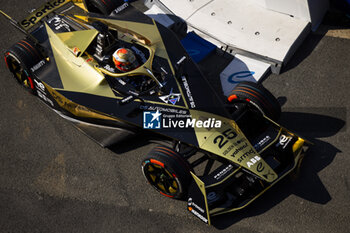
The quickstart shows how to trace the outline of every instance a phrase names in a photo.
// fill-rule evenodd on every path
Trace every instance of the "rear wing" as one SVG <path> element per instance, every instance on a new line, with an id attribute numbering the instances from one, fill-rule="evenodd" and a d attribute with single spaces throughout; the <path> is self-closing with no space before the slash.
<path id="1" fill-rule="evenodd" d="M 27 32 L 45 17 L 51 13 L 56 11 L 70 2 L 86 11 L 87 11 L 87 6 L 85 0 L 52 0 L 47 2 L 37 9 L 24 19 L 19 22 L 16 21 L 9 16 L 7 14 L 0 10 L 0 14 L 1 14 L 11 21 L 9 22 L 22 32 L 26 34 L 28 34 Z"/>
<path id="2" fill-rule="evenodd" d="M 52 0 L 48 2 L 47 2 L 39 8 L 37 9 L 19 23 L 21 28 L 26 31 L 27 31 L 31 28 L 46 16 L 51 13 L 66 5 L 66 4 L 71 2 L 72 3 L 76 5 L 86 11 L 87 10 L 87 6 L 85 2 L 85 0 Z"/>
<path id="3" fill-rule="evenodd" d="M 42 6 L 37 9 L 24 19 L 18 23 L 23 30 L 27 31 L 30 29 L 46 16 L 52 12 L 62 7 L 68 3 L 72 1 L 70 0 L 53 0 L 46 3 Z"/>

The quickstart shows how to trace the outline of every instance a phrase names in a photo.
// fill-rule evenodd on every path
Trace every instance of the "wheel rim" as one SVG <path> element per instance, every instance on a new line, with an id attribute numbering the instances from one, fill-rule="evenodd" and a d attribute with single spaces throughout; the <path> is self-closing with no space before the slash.
<path id="1" fill-rule="evenodd" d="M 145 161 L 147 162 L 143 168 L 144 174 L 149 183 L 155 188 L 162 194 L 166 196 L 175 197 L 179 190 L 179 184 L 177 178 L 176 180 L 176 175 L 172 175 L 172 173 L 163 166 L 159 165 L 161 164 L 156 164 L 150 161 L 149 162 Z"/>
<path id="2" fill-rule="evenodd" d="M 7 56 L 6 61 L 6 62 L 8 65 L 9 69 L 14 76 L 15 79 L 22 85 L 27 89 L 31 90 L 33 89 L 33 85 L 26 71 L 27 70 L 24 70 L 21 64 L 15 59 L 11 56 Z"/>

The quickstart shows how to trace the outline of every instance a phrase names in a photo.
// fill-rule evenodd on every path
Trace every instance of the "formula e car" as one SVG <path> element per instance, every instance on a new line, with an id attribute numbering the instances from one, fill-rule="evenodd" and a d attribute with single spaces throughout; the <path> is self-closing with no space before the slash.
<path id="1" fill-rule="evenodd" d="M 4 54 L 7 67 L 14 77 L 26 90 L 35 95 L 58 114 L 68 120 L 103 146 L 110 146 L 145 132 L 150 140 L 160 142 L 145 157 L 141 164 L 144 176 L 152 186 L 162 194 L 168 197 L 188 200 L 188 210 L 205 222 L 210 224 L 210 217 L 240 209 L 248 205 L 280 180 L 299 166 L 308 144 L 306 140 L 289 131 L 276 123 L 281 111 L 280 105 L 274 96 L 260 84 L 245 82 L 239 84 L 232 92 L 228 99 L 220 98 L 188 55 L 174 33 L 123 1 L 113 0 L 52 0 L 34 11 L 24 20 L 17 22 L 5 13 L 0 11 L 12 24 L 26 35 L 25 39 L 21 40 L 8 49 Z M 114 62 L 114 55 L 119 48 L 123 48 L 131 53 L 137 65 L 129 70 L 118 70 Z"/>

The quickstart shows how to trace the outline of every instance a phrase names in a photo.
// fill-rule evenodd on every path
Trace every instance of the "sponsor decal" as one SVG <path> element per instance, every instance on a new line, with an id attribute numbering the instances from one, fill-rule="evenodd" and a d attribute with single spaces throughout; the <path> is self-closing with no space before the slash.
<path id="1" fill-rule="evenodd" d="M 40 20 L 51 12 L 59 8 L 70 1 L 71 0 L 54 0 L 49 2 L 48 2 L 43 6 L 34 12 L 29 16 L 25 19 L 20 22 L 20 24 L 24 29 L 28 29 L 32 27 L 34 25 Z"/>
<path id="2" fill-rule="evenodd" d="M 219 149 L 221 149 L 225 148 L 226 149 L 222 152 L 224 156 L 228 156 L 232 157 L 235 161 L 239 163 L 243 163 L 246 159 L 252 157 L 250 156 L 254 156 L 253 158 L 249 159 L 246 163 L 248 168 L 253 165 L 258 161 L 261 159 L 258 155 L 257 157 L 255 150 L 251 147 L 249 145 L 247 139 L 243 137 L 239 137 L 239 134 L 232 129 L 228 128 L 220 134 L 216 136 L 213 140 L 213 144 L 217 145 Z"/>
<path id="3" fill-rule="evenodd" d="M 70 26 L 61 19 L 60 17 L 56 16 L 52 18 L 47 22 L 54 25 L 53 26 L 56 28 L 54 29 L 58 31 L 62 28 L 66 29 L 69 33 L 71 31 Z"/>
<path id="4" fill-rule="evenodd" d="M 45 93 L 45 88 L 44 84 L 43 84 L 35 79 L 34 78 L 35 87 L 36 85 L 37 89 L 39 89 L 43 92 Z"/>
<path id="5" fill-rule="evenodd" d="M 292 137 L 284 135 L 281 135 L 279 139 L 279 143 L 276 144 L 276 146 L 277 148 L 280 144 L 284 150 L 285 149 L 289 143 L 291 141 Z"/>
<path id="6" fill-rule="evenodd" d="M 192 198 L 189 198 L 188 201 L 188 210 L 204 222 L 207 223 L 208 223 L 208 219 L 206 218 L 201 214 L 202 212 L 204 214 L 205 212 L 204 210 L 192 201 Z M 197 210 L 193 209 L 196 208 Z M 200 211 L 200 213 L 197 211 Z"/>
<path id="7" fill-rule="evenodd" d="M 162 112 L 177 114 L 182 115 L 186 115 L 188 112 L 185 110 L 173 108 L 166 108 L 158 106 L 152 106 L 140 105 L 140 109 L 145 110 L 152 111 L 156 111 L 158 110 Z"/>
<path id="8" fill-rule="evenodd" d="M 188 203 L 189 206 L 192 206 L 199 210 L 200 212 L 205 213 L 205 211 L 195 203 L 194 203 L 192 198 L 189 198 Z"/>
<path id="9" fill-rule="evenodd" d="M 241 151 L 244 149 L 246 149 L 248 147 L 248 143 L 246 142 L 244 143 L 238 147 L 232 152 L 231 156 L 234 157 Z"/>
<path id="10" fill-rule="evenodd" d="M 121 12 L 126 9 L 129 5 L 128 3 L 125 3 L 115 9 L 114 12 L 117 14 Z"/>
<path id="11" fill-rule="evenodd" d="M 115 73 L 115 68 L 112 67 L 108 64 L 104 66 L 105 69 L 111 72 Z M 124 83 L 123 85 L 125 85 Z M 119 79 L 118 78 L 118 80 L 119 80 Z"/>
<path id="12" fill-rule="evenodd" d="M 263 162 L 259 162 L 257 166 L 257 170 L 258 172 L 262 172 L 265 168 L 263 164 L 261 163 Z"/>
<path id="13" fill-rule="evenodd" d="M 262 139 L 256 144 L 254 146 L 255 149 L 257 150 L 263 147 L 271 138 L 268 134 L 267 136 L 266 136 Z"/>
<path id="14" fill-rule="evenodd" d="M 226 174 L 233 169 L 233 166 L 230 164 L 214 176 L 214 179 L 219 180 Z"/>
<path id="15" fill-rule="evenodd" d="M 146 129 L 160 129 L 161 127 L 161 114 L 158 110 L 155 112 L 144 112 L 143 115 L 143 128 Z"/>
<path id="16" fill-rule="evenodd" d="M 53 108 L 54 106 L 54 105 L 52 101 L 48 98 L 47 98 L 46 94 L 42 92 L 39 90 L 37 90 L 37 92 L 38 96 L 46 102 L 49 103 Z"/>
<path id="17" fill-rule="evenodd" d="M 262 158 L 259 156 L 255 150 L 241 132 L 239 128 L 234 126 L 233 124 L 233 128 L 227 128 L 220 132 L 215 132 L 206 140 L 212 143 L 203 143 L 203 149 L 214 150 L 212 146 L 214 145 L 218 146 L 215 149 L 215 153 L 221 154 L 228 159 L 235 162 L 248 169 L 256 169 L 259 174 L 255 173 L 257 175 L 265 177 L 268 181 L 272 181 L 276 176 L 273 170 L 272 171 Z M 265 174 L 260 174 L 263 170 Z"/>
<path id="18" fill-rule="evenodd" d="M 207 223 L 208 221 L 204 216 L 200 214 L 195 210 L 193 208 L 189 208 L 192 213 L 204 222 Z"/>
<path id="19" fill-rule="evenodd" d="M 250 150 L 246 152 L 236 160 L 240 163 L 241 163 L 247 158 L 251 156 L 249 155 L 253 155 L 256 154 L 254 150 L 252 149 L 250 149 Z"/>
<path id="20" fill-rule="evenodd" d="M 51 105 L 53 108 L 54 106 L 54 104 L 51 99 L 49 99 L 46 95 L 45 89 L 45 85 L 39 81 L 35 79 L 34 80 L 35 86 L 37 91 L 37 95 L 47 103 Z"/>
<path id="21" fill-rule="evenodd" d="M 180 100 L 181 94 L 177 93 L 172 93 L 173 88 L 172 90 L 171 88 L 171 91 L 169 95 L 163 96 L 158 97 L 165 103 L 170 103 L 174 105 Z"/>
<path id="22" fill-rule="evenodd" d="M 190 106 L 191 108 L 195 108 L 196 106 L 193 98 L 192 95 L 189 85 L 185 76 L 182 76 L 183 85 L 184 85 L 186 92 L 188 98 L 190 102 Z"/>
<path id="23" fill-rule="evenodd" d="M 245 137 L 244 139 L 243 137 L 242 139 L 235 142 L 232 142 L 226 150 L 225 148 L 225 152 L 224 150 L 223 155 L 227 155 L 230 152 L 237 146 L 241 144 L 241 143 L 246 141 Z M 238 150 L 236 149 L 231 156 L 235 157 L 234 156 L 238 153 Z M 247 147 L 245 146 L 243 147 L 241 148 L 243 149 Z"/>
<path id="24" fill-rule="evenodd" d="M 232 74 L 228 77 L 228 82 L 233 83 L 237 83 L 241 82 L 238 80 L 234 80 L 237 79 L 241 79 L 249 77 L 251 77 L 256 73 L 253 71 L 239 71 L 241 72 L 237 72 Z"/>
<path id="25" fill-rule="evenodd" d="M 46 60 L 41 60 L 41 61 L 32 67 L 31 70 L 33 72 L 37 71 L 39 69 L 46 64 L 45 61 Z"/>
<path id="26" fill-rule="evenodd" d="M 134 97 L 135 96 L 131 95 L 129 96 L 128 96 L 122 99 L 121 102 L 121 103 L 125 104 L 123 103 L 127 103 L 131 101 Z"/>
<path id="27" fill-rule="evenodd" d="M 262 159 L 258 156 L 254 156 L 254 157 L 250 159 L 251 160 L 247 162 L 247 164 L 248 168 L 249 168 L 254 165 L 257 161 L 261 160 Z"/>

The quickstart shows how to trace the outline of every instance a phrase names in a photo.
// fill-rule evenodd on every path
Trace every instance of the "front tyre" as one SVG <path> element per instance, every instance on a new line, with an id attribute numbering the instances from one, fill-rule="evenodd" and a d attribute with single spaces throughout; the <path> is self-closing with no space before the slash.
<path id="1" fill-rule="evenodd" d="M 233 104 L 238 103 L 249 103 L 255 107 L 261 112 L 272 120 L 277 121 L 281 114 L 281 107 L 278 101 L 272 94 L 272 93 L 260 84 L 255 83 L 246 81 L 240 83 L 233 89 L 228 98 L 228 101 Z"/>
<path id="2" fill-rule="evenodd" d="M 123 4 L 125 2 L 122 0 L 90 0 L 86 2 L 88 3 L 87 4 L 89 11 L 96 13 L 102 14 L 107 16 L 111 14 L 111 12 L 119 6 Z"/>
<path id="3" fill-rule="evenodd" d="M 145 177 L 150 184 L 159 192 L 163 195 L 171 198 L 178 199 L 182 199 L 186 197 L 189 183 L 191 179 L 190 170 L 191 170 L 189 165 L 181 155 L 174 150 L 168 147 L 159 145 L 152 149 L 145 157 L 142 163 L 142 171 Z"/>
<path id="4" fill-rule="evenodd" d="M 40 62 L 43 58 L 43 57 L 39 49 L 35 45 L 34 43 L 27 39 L 24 39 L 13 45 L 10 49 L 5 52 L 4 56 L 5 62 L 9 70 L 13 75 L 14 78 L 27 90 L 34 95 L 36 93 L 34 85 L 33 80 L 30 75 L 30 68 L 34 66 Z"/>

